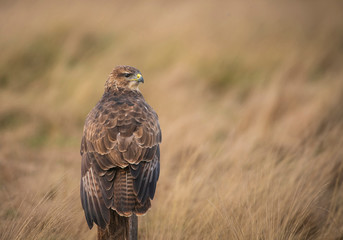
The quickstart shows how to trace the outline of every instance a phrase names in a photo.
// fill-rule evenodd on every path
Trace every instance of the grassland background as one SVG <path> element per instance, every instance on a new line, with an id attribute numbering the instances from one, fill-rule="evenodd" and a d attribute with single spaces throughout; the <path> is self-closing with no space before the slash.
<path id="1" fill-rule="evenodd" d="M 145 216 L 139 218 L 139 239 L 343 239 L 343 1 L 297 1 L 293 0 L 229 1 L 54 1 L 3 1 L 0 6 L 0 239 L 95 239 L 96 229 L 88 230 L 79 198 L 80 161 L 79 148 L 84 120 L 88 112 L 102 95 L 104 82 L 114 65 L 127 64 L 139 68 L 146 80 L 141 89 L 146 99 L 159 115 L 163 134 L 161 149 L 161 174 L 152 208 Z"/>

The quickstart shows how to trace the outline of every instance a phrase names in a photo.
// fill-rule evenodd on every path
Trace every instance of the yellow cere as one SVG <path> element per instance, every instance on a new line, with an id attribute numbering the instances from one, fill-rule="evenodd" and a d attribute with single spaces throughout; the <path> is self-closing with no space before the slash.
<path id="1" fill-rule="evenodd" d="M 142 75 L 138 73 L 136 76 L 136 78 L 132 79 L 128 79 L 131 81 L 136 81 L 142 77 Z"/>

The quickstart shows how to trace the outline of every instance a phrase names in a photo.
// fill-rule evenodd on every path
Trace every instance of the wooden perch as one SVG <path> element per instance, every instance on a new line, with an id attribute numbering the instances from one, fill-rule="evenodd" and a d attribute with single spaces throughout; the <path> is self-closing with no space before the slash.
<path id="1" fill-rule="evenodd" d="M 138 220 L 136 215 L 134 214 L 133 213 L 131 217 L 123 217 L 116 213 L 116 211 L 110 210 L 110 222 L 106 229 L 102 229 L 98 226 L 98 235 L 97 239 L 100 240 L 137 240 L 138 230 Z"/>

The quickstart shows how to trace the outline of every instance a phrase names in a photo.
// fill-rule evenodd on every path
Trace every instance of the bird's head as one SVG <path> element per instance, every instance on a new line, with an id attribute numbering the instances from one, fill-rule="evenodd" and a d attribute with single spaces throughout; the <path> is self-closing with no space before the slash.
<path id="1" fill-rule="evenodd" d="M 122 66 L 122 65 L 114 68 L 110 75 L 105 84 L 105 88 L 109 90 L 109 89 L 124 88 L 134 90 L 138 90 L 138 87 L 140 83 L 144 83 L 144 80 L 139 70 L 133 67 L 129 66 Z"/>

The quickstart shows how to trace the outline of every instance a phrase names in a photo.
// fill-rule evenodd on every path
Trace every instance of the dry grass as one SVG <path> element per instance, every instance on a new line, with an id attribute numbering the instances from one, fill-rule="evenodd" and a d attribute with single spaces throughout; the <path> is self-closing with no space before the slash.
<path id="1" fill-rule="evenodd" d="M 119 63 L 137 66 L 143 73 L 146 82 L 141 89 L 147 100 L 158 112 L 163 132 L 161 176 L 152 209 L 139 220 L 139 239 L 343 239 L 343 34 L 342 3 L 338 1 L 244 1 L 192 1 L 148 1 L 143 3 L 78 1 L 71 3 L 67 1 L 0 1 L 0 12 L 0 239 L 95 239 L 96 229 L 89 231 L 82 210 L 79 197 L 80 164 L 79 147 L 85 116 L 101 96 L 105 79 L 112 68 Z"/>

